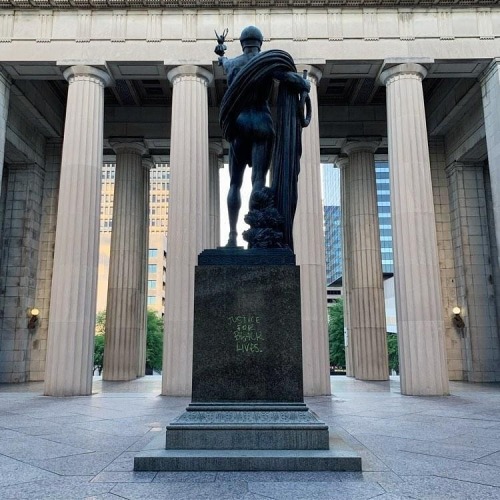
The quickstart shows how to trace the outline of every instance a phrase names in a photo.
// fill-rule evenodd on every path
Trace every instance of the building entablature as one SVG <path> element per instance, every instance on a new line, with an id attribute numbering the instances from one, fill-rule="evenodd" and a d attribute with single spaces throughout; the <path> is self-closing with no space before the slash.
<path id="1" fill-rule="evenodd" d="M 248 5 L 243 5 L 237 0 L 2 0 L 0 8 L 33 9 L 41 8 L 72 9 L 111 9 L 124 8 L 131 9 L 144 8 L 151 9 L 158 8 L 162 9 L 175 8 L 222 8 L 229 9 L 246 8 Z M 278 7 L 335 7 L 358 8 L 418 8 L 441 7 L 450 8 L 464 6 L 470 6 L 478 1 L 470 0 L 261 0 L 251 3 L 263 8 Z M 480 6 L 498 5 L 500 0 L 480 0 Z"/>

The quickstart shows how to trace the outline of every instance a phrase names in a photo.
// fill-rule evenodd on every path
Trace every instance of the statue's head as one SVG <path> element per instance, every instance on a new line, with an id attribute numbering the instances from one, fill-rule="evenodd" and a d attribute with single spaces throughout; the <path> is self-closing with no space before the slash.
<path id="1" fill-rule="evenodd" d="M 263 36 L 261 31 L 257 27 L 253 26 L 247 26 L 241 33 L 240 38 L 240 42 L 243 50 L 247 47 L 256 47 L 260 50 L 263 40 Z"/>

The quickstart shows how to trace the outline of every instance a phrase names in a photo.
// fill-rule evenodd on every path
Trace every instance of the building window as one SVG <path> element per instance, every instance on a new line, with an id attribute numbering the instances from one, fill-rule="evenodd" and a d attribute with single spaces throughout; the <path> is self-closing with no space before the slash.
<path id="1" fill-rule="evenodd" d="M 155 289 L 156 287 L 156 280 L 148 280 L 148 288 L 151 289 Z"/>
<path id="2" fill-rule="evenodd" d="M 148 296 L 147 299 L 147 303 L 148 305 L 152 305 L 156 304 L 156 296 Z"/>
<path id="3" fill-rule="evenodd" d="M 157 271 L 157 265 L 155 264 L 149 264 L 148 267 L 148 273 L 156 273 Z"/>
<path id="4" fill-rule="evenodd" d="M 152 258 L 157 257 L 158 253 L 158 249 L 154 248 L 150 248 L 149 251 L 149 257 Z"/>

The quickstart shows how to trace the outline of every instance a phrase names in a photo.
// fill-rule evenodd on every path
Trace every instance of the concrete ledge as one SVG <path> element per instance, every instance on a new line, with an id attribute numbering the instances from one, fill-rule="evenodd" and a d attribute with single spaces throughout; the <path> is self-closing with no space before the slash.
<path id="1" fill-rule="evenodd" d="M 134 459 L 134 471 L 141 471 L 361 471 L 361 458 L 352 451 L 340 450 L 203 450 L 167 450 L 163 449 L 140 452 Z"/>
<path id="2" fill-rule="evenodd" d="M 134 457 L 134 471 L 141 471 L 362 471 L 361 457 L 356 453 L 338 436 L 330 437 L 330 450 L 168 450 L 164 449 L 164 435 L 159 435 L 145 446 L 143 450 Z"/>

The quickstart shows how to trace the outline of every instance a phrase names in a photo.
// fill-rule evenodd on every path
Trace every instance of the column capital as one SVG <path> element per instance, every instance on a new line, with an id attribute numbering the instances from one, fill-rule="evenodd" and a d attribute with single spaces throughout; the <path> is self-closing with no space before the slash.
<path id="1" fill-rule="evenodd" d="M 396 65 L 385 70 L 380 73 L 379 79 L 382 85 L 386 86 L 391 83 L 397 77 L 402 75 L 407 76 L 412 76 L 417 79 L 422 80 L 426 77 L 427 73 L 427 69 L 422 64 L 410 62 Z"/>
<path id="2" fill-rule="evenodd" d="M 221 142 L 209 141 L 209 150 L 210 152 L 218 155 L 222 155 L 223 153 L 223 148 Z"/>
<path id="3" fill-rule="evenodd" d="M 339 155 L 338 155 L 336 160 L 335 161 L 335 165 L 342 170 L 343 170 L 348 167 L 349 163 L 349 157 L 345 154 L 341 154 Z"/>
<path id="4" fill-rule="evenodd" d="M 194 65 L 182 65 L 174 68 L 167 73 L 167 77 L 173 85 L 179 78 L 187 77 L 196 78 L 200 78 L 207 86 L 211 84 L 214 78 L 212 74 L 207 70 L 201 67 Z"/>
<path id="5" fill-rule="evenodd" d="M 381 137 L 361 137 L 357 138 L 348 138 L 340 151 L 348 156 L 349 156 L 353 153 L 364 151 L 374 153 L 381 144 Z"/>
<path id="6" fill-rule="evenodd" d="M 155 168 L 155 164 L 153 159 L 151 155 L 144 155 L 142 159 L 142 165 L 145 170 L 150 170 L 153 168 Z"/>
<path id="7" fill-rule="evenodd" d="M 142 138 L 124 137 L 113 137 L 108 140 L 111 148 L 117 153 L 134 153 L 142 156 L 146 154 L 148 150 Z"/>
<path id="8" fill-rule="evenodd" d="M 99 83 L 105 87 L 111 83 L 112 79 L 110 75 L 105 71 L 96 67 L 87 65 L 73 65 L 64 70 L 63 75 L 66 80 L 71 84 L 75 79 L 82 78 L 93 78 L 97 79 Z"/>
<path id="9" fill-rule="evenodd" d="M 297 66 L 297 70 L 300 74 L 301 73 L 305 70 L 307 70 L 308 74 L 308 78 L 314 83 L 317 85 L 320 81 L 322 77 L 322 71 L 318 68 L 314 66 L 305 64 L 300 64 L 298 65 Z"/>

